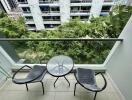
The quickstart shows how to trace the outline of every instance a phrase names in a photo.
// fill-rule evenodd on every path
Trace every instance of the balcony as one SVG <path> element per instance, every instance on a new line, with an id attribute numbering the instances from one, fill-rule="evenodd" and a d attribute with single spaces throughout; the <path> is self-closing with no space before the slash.
<path id="1" fill-rule="evenodd" d="M 89 13 L 91 11 L 89 10 L 71 10 L 70 14 L 71 13 Z"/>
<path id="2" fill-rule="evenodd" d="M 104 0 L 104 2 L 113 2 L 113 0 Z"/>
<path id="3" fill-rule="evenodd" d="M 71 0 L 71 3 L 92 3 L 92 0 Z"/>
<path id="4" fill-rule="evenodd" d="M 43 16 L 43 20 L 44 22 L 42 23 L 47 24 L 61 24 L 60 17 L 61 16 Z"/>
<path id="5" fill-rule="evenodd" d="M 35 26 L 34 22 L 27 22 L 27 29 L 31 31 L 35 31 L 36 30 L 36 26 Z"/>
<path id="6" fill-rule="evenodd" d="M 19 8 L 24 7 L 29 7 L 29 5 L 27 1 L 28 0 L 18 0 L 18 7 L 21 7 Z"/>
<path id="7" fill-rule="evenodd" d="M 105 60 L 102 64 L 90 64 L 86 63 L 80 64 L 76 60 L 74 67 L 75 69 L 79 67 L 79 68 L 83 68 L 92 69 L 98 72 L 102 71 L 104 74 L 107 80 L 108 84 L 106 89 L 102 92 L 97 94 L 97 100 L 131 100 L 132 96 L 131 97 L 132 89 L 130 88 L 132 83 L 131 76 L 131 70 L 132 60 L 131 62 L 132 56 L 132 52 L 131 54 L 132 47 L 131 42 L 132 44 L 132 33 L 131 35 L 132 30 L 131 25 L 132 27 L 132 16 L 127 23 L 125 27 L 118 38 L 109 38 L 104 39 L 100 38 L 47 38 L 39 38 L 35 39 L 27 38 L 15 38 L 17 39 L 11 38 L 0 38 L 0 58 L 1 56 L 0 64 L 3 66 L 0 66 L 0 71 L 5 73 L 0 73 L 1 80 L 0 82 L 3 86 L 0 89 L 0 99 L 3 100 L 15 100 L 44 100 L 42 99 L 49 100 L 57 100 L 61 99 L 78 100 L 93 100 L 93 93 L 89 91 L 87 91 L 79 85 L 77 87 L 76 96 L 73 95 L 73 93 L 74 85 L 76 81 L 74 76 L 72 72 L 66 76 L 69 80 L 71 84 L 70 88 L 62 77 L 58 80 L 54 89 L 53 84 L 55 80 L 56 79 L 47 73 L 43 81 L 45 86 L 45 93 L 43 96 L 41 89 L 40 84 L 29 84 L 29 88 L 30 86 L 28 93 L 26 90 L 25 85 L 17 85 L 13 83 L 11 77 L 8 77 L 12 75 L 11 70 L 14 69 L 20 68 L 20 66 L 27 64 L 31 66 L 38 64 L 38 65 L 42 65 L 46 66 L 45 62 L 41 64 L 39 63 L 30 64 L 28 63 L 18 63 L 15 61 L 20 59 L 16 59 L 14 56 L 10 56 L 12 55 L 14 51 L 6 49 L 9 46 L 4 44 L 16 42 L 15 43 L 21 42 L 19 43 L 21 44 L 27 41 L 28 41 L 33 44 L 32 49 L 35 50 L 35 43 L 40 41 L 41 43 L 46 42 L 53 42 L 52 45 L 55 43 L 57 46 L 57 42 L 63 43 L 63 44 L 67 46 L 68 45 L 72 43 L 70 42 L 81 42 L 85 44 L 84 46 L 90 46 L 87 44 L 95 43 L 100 44 L 100 42 L 107 43 L 110 45 L 111 41 L 113 43 L 112 48 L 107 56 Z M 100 76 L 99 77 L 98 75 L 97 80 L 98 85 L 102 85 L 102 80 Z M 27 73 L 28 72 L 21 72 L 18 77 L 25 77 Z M 98 47 L 98 55 L 100 51 Z M 76 54 L 78 54 L 78 50 L 76 50 Z M 67 49 L 66 46 L 63 50 Z M 87 55 L 89 51 L 85 53 Z M 26 68 L 25 71 L 29 71 Z M 42 54 L 45 52 L 43 50 Z M 59 54 L 63 52 L 58 52 Z M 83 61 L 85 60 L 87 59 L 83 59 Z M 91 57 L 89 60 L 92 59 Z M 97 47 L 94 48 L 97 49 Z M 33 59 L 34 55 L 32 58 Z"/>
<path id="8" fill-rule="evenodd" d="M 88 21 L 89 17 L 90 16 L 71 16 L 71 19 L 79 19 L 83 22 L 84 22 Z"/>
<path id="9" fill-rule="evenodd" d="M 91 7 L 89 6 L 74 6 L 76 7 L 72 6 L 70 11 L 71 15 L 88 15 L 90 12 Z"/>
<path id="10" fill-rule="evenodd" d="M 23 13 L 27 14 L 31 13 L 31 11 L 29 7 L 23 7 L 21 8 Z"/>
<path id="11" fill-rule="evenodd" d="M 82 10 L 78 11 L 76 10 L 72 10 L 70 15 L 73 16 L 83 16 L 90 15 L 90 12 L 87 10 Z"/>
<path id="12" fill-rule="evenodd" d="M 11 79 L 8 79 L 8 80 L 5 85 L 1 88 L 0 93 L 0 98 L 3 100 L 7 100 L 10 97 L 10 100 L 15 100 L 17 99 L 22 100 L 20 99 L 29 100 L 36 100 L 40 99 L 51 100 L 56 100 L 64 98 L 72 100 L 82 100 L 93 99 L 93 93 L 86 90 L 79 85 L 78 86 L 76 94 L 76 96 L 73 95 L 74 89 L 74 85 L 76 81 L 75 77 L 74 77 L 73 73 L 71 73 L 66 76 L 70 82 L 71 86 L 69 87 L 63 78 L 61 78 L 57 81 L 55 89 L 53 85 L 55 80 L 55 77 L 52 76 L 48 74 L 47 73 L 43 81 L 44 83 L 45 89 L 45 93 L 43 96 L 42 93 L 41 88 L 39 83 L 28 85 L 30 88 L 30 89 L 27 93 L 25 86 L 26 85 L 17 85 L 13 83 Z M 112 84 L 111 80 L 110 80 L 108 75 L 106 73 L 105 76 L 107 79 L 108 85 L 104 92 L 98 94 L 97 97 L 98 100 L 104 100 L 113 98 L 111 99 L 113 100 L 120 100 L 120 96 L 119 96 L 117 91 L 116 91 L 114 86 Z M 112 40 L 106 39 L 59 39 L 41 39 L 44 41 L 81 41 L 106 41 L 104 42 L 111 41 L 122 41 L 122 39 L 110 39 Z M 104 65 L 100 64 L 101 65 L 90 65 L 84 64 L 86 65 L 82 65 L 78 64 L 80 65 L 75 65 L 75 69 L 76 68 L 80 66 L 90 68 L 90 66 L 95 69 L 99 71 L 105 71 Z M 100 85 L 104 84 L 103 83 L 103 81 L 100 75 L 99 77 L 98 75 L 97 79 L 97 83 Z M 23 72 L 19 74 L 18 77 L 25 77 L 27 74 L 27 72 Z M 21 66 L 24 64 L 17 64 L 17 66 Z M 31 39 L 34 41 L 36 41 L 36 39 Z M 18 42 L 21 41 L 19 38 Z M 25 40 L 23 39 L 22 41 L 24 42 Z M 26 39 L 29 41 L 30 41 L 30 39 Z M 38 38 L 37 41 L 40 41 Z M 8 98 L 7 97 L 7 92 L 8 94 Z"/>
<path id="13" fill-rule="evenodd" d="M 18 0 L 18 3 L 21 4 L 28 4 L 27 0 Z"/>
<path id="14" fill-rule="evenodd" d="M 39 3 L 42 4 L 50 4 L 59 3 L 59 0 L 39 0 Z"/>
<path id="15" fill-rule="evenodd" d="M 60 14 L 60 8 L 58 7 L 54 7 L 44 6 L 40 6 L 41 12 L 42 12 L 42 16 L 59 16 Z"/>

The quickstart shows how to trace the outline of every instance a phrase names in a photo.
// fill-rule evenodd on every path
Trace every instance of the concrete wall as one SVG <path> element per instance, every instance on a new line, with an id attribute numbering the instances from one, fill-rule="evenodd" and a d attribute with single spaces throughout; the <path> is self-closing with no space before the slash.
<path id="1" fill-rule="evenodd" d="M 44 27 L 43 20 L 41 14 L 42 16 L 39 6 L 39 0 L 27 0 L 29 4 L 32 15 L 37 29 L 38 30 L 44 29 Z"/>
<path id="2" fill-rule="evenodd" d="M 104 0 L 92 0 L 92 4 L 91 8 L 92 6 L 90 13 L 90 18 L 92 16 L 96 17 L 100 16 L 100 14 Z"/>
<path id="3" fill-rule="evenodd" d="M 126 100 L 132 100 L 132 75 L 131 77 L 132 73 L 132 15 L 131 17 L 123 30 L 120 36 L 119 37 L 119 38 L 123 38 L 125 40 L 121 43 L 116 42 L 118 43 L 116 43 L 111 51 L 111 52 L 107 58 L 105 62 L 105 66 L 107 69 L 107 71 L 114 82 L 119 89 L 120 91 L 123 95 L 125 99 Z"/>
<path id="4" fill-rule="evenodd" d="M 9 13 L 11 9 L 9 5 L 7 0 L 0 0 L 3 5 L 3 6 L 5 9 L 7 13 Z"/>
<path id="5" fill-rule="evenodd" d="M 61 21 L 62 23 L 67 22 L 69 21 L 70 17 L 70 0 L 60 0 L 59 4 L 60 2 L 60 9 L 61 17 Z"/>

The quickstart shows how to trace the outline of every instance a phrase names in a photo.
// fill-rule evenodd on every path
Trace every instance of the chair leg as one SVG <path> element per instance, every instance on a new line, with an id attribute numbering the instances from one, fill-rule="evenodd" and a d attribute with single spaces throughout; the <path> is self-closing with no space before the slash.
<path id="1" fill-rule="evenodd" d="M 28 92 L 28 85 L 26 83 L 26 88 Z"/>
<path id="2" fill-rule="evenodd" d="M 43 93 L 44 95 L 44 85 L 42 81 L 39 82 L 43 85 L 42 86 Z"/>
<path id="3" fill-rule="evenodd" d="M 75 83 L 74 90 L 74 97 L 75 95 L 76 89 L 76 85 L 79 83 Z"/>
<path id="4" fill-rule="evenodd" d="M 96 99 L 97 93 L 96 91 L 95 93 L 94 100 Z"/>

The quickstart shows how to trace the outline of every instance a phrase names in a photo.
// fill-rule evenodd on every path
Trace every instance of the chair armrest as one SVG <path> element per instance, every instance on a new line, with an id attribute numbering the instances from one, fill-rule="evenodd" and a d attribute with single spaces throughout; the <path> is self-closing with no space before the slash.
<path id="1" fill-rule="evenodd" d="M 12 79 L 14 79 L 17 73 L 21 71 L 23 68 L 27 67 L 31 69 L 33 68 L 29 67 L 31 66 L 25 65 L 24 66 L 17 70 L 13 75 Z"/>
<path id="2" fill-rule="evenodd" d="M 106 78 L 105 77 L 102 72 L 99 72 L 94 75 L 97 75 L 101 74 L 101 77 L 102 75 L 104 82 L 104 86 L 99 90 L 102 91 L 106 88 L 107 84 Z"/>

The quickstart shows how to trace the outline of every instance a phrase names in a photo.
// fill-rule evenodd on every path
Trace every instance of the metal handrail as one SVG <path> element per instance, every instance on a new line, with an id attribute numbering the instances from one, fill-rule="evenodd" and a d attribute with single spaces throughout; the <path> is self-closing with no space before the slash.
<path id="1" fill-rule="evenodd" d="M 124 39 L 114 38 L 102 38 L 104 39 L 100 38 L 0 38 L 0 41 L 118 41 L 122 42 L 123 40 Z"/>

